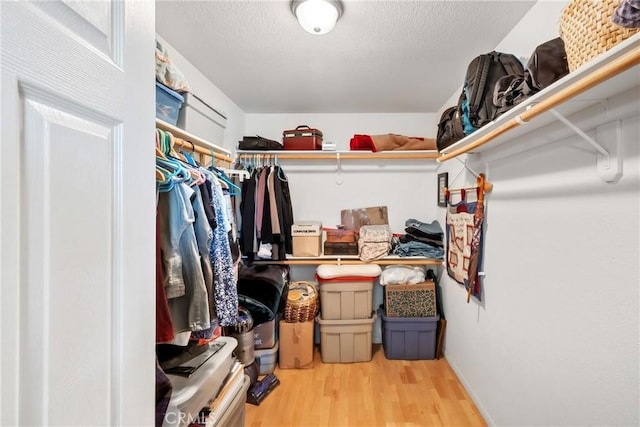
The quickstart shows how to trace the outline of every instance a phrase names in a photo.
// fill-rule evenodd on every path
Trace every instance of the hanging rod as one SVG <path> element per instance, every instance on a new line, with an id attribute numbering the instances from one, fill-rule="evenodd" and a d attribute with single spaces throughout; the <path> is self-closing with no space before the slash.
<path id="1" fill-rule="evenodd" d="M 322 256 L 318 257 L 310 257 L 288 258 L 285 260 L 276 261 L 268 260 L 254 260 L 253 264 L 269 264 L 292 265 L 320 265 L 324 264 L 337 265 L 358 265 L 367 264 L 367 262 L 362 261 L 356 256 Z M 412 265 L 442 265 L 444 261 L 423 257 L 409 257 L 390 256 L 383 258 L 368 262 L 368 263 L 382 265 L 395 265 L 399 264 Z"/>
<path id="2" fill-rule="evenodd" d="M 363 151 L 315 151 L 311 150 L 307 151 L 288 151 L 284 150 L 268 151 L 238 150 L 237 154 L 241 156 L 250 156 L 258 154 L 265 155 L 276 155 L 279 159 L 302 160 L 336 160 L 339 154 L 341 160 L 350 159 L 368 160 L 375 159 L 434 159 L 438 158 L 438 152 L 434 150 L 396 151 L 373 152 Z"/>
<path id="3" fill-rule="evenodd" d="M 452 151 L 437 158 L 440 163 L 471 151 L 488 143 L 497 137 L 512 129 L 525 124 L 532 119 L 546 112 L 560 104 L 584 92 L 640 63 L 640 49 L 637 48 L 624 55 L 606 64 L 599 69 L 587 75 L 573 84 L 562 89 L 536 104 L 532 105 L 516 117 L 504 123 L 493 130 L 465 146 Z"/>
<path id="4" fill-rule="evenodd" d="M 211 156 L 212 152 L 214 153 L 214 158 L 220 160 L 231 163 L 233 162 L 230 151 L 196 136 L 177 127 L 156 118 L 156 127 L 160 129 L 171 133 L 175 138 L 174 145 L 187 149 L 191 149 L 200 154 Z"/>

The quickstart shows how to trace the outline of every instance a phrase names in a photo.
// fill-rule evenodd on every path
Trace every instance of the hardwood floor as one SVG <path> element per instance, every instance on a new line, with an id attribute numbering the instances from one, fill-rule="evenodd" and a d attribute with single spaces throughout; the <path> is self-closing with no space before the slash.
<path id="1" fill-rule="evenodd" d="M 276 367 L 275 373 L 281 384 L 258 406 L 246 404 L 245 427 L 261 427 L 265 426 L 296 427 L 329 426 L 333 427 L 382 426 L 422 427 L 427 426 L 486 426 L 485 422 L 445 359 L 416 361 L 386 360 L 381 345 L 374 345 L 372 362 L 337 364 L 323 364 L 317 347 L 314 362 L 314 368 L 305 370 L 282 370 Z"/>

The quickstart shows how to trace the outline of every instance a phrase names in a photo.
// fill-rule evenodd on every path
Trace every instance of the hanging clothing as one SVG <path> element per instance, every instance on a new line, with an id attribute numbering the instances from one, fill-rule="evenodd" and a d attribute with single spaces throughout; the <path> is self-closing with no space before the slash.
<path id="1" fill-rule="evenodd" d="M 193 210 L 194 208 L 194 228 L 199 254 L 199 259 L 201 264 L 205 286 L 207 293 L 210 319 L 215 318 L 215 311 L 212 303 L 213 285 L 214 280 L 213 275 L 212 264 L 210 258 L 210 251 L 213 238 L 213 231 L 210 226 L 204 206 L 210 203 L 210 199 L 205 203 L 200 191 L 200 187 L 194 187 Z"/>
<path id="2" fill-rule="evenodd" d="M 211 181 L 212 191 L 213 195 L 212 200 L 212 204 L 218 220 L 218 225 L 214 231 L 210 254 L 213 266 L 214 278 L 214 294 L 215 306 L 218 319 L 221 326 L 229 326 L 234 325 L 236 321 L 238 305 L 237 282 L 229 240 L 229 233 L 231 230 L 231 226 L 227 216 L 222 187 L 215 177 L 210 172 L 207 176 Z"/>
<path id="3" fill-rule="evenodd" d="M 242 199 L 240 203 L 240 210 L 242 227 L 240 231 L 241 237 L 241 248 L 243 255 L 247 257 L 249 264 L 256 257 L 278 260 L 286 260 L 286 254 L 292 254 L 292 242 L 291 227 L 293 223 L 293 212 L 290 194 L 286 176 L 280 165 L 255 169 L 249 179 L 244 180 L 242 190 Z"/>
<path id="4" fill-rule="evenodd" d="M 256 177 L 258 175 L 255 170 L 249 178 L 244 180 L 242 187 L 242 196 L 240 204 L 241 218 L 241 227 L 240 231 L 241 239 L 241 252 L 249 258 L 249 262 L 253 260 L 254 248 L 255 224 L 255 217 L 256 199 L 255 195 L 257 182 Z"/>
<path id="5" fill-rule="evenodd" d="M 160 223 L 166 275 L 165 282 L 171 315 L 174 326 L 174 332 L 195 331 L 210 328 L 210 317 L 207 291 L 194 228 L 195 215 L 191 200 L 196 197 L 195 190 L 182 182 L 174 185 L 172 190 L 160 193 L 158 204 L 158 214 Z M 182 291 L 182 296 L 177 292 L 178 288 Z"/>
<path id="6" fill-rule="evenodd" d="M 156 213 L 156 343 L 167 342 L 171 341 L 175 338 L 173 325 L 166 295 L 164 285 L 165 280 L 161 248 L 160 222 Z"/>

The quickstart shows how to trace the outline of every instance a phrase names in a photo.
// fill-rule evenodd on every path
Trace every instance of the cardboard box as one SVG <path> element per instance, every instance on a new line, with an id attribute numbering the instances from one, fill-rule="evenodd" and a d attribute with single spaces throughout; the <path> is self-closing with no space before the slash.
<path id="1" fill-rule="evenodd" d="M 370 207 L 355 209 L 345 209 L 341 210 L 341 224 L 348 230 L 354 230 L 359 231 L 363 225 L 388 225 L 388 211 L 387 206 L 377 206 L 375 207 Z"/>
<path id="2" fill-rule="evenodd" d="M 280 342 L 279 359 L 279 369 L 304 369 L 313 368 L 314 352 L 314 319 L 306 322 L 288 323 L 281 320 L 279 324 L 279 338 Z"/>
<path id="3" fill-rule="evenodd" d="M 322 253 L 322 223 L 319 221 L 304 221 L 292 225 L 293 256 L 302 257 L 319 257 Z"/>

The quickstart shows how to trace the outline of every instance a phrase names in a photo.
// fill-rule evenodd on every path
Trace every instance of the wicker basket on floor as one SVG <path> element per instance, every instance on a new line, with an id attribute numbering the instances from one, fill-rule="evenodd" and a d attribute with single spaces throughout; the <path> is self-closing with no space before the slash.
<path id="1" fill-rule="evenodd" d="M 622 41 L 637 33 L 639 29 L 624 28 L 613 23 L 611 19 L 617 7 L 621 4 L 623 0 L 572 0 L 562 12 L 560 22 L 560 35 L 564 42 L 570 72 L 574 71 L 590 60 L 610 49 Z"/>
<path id="2" fill-rule="evenodd" d="M 305 281 L 295 281 L 290 284 L 283 318 L 287 323 L 304 322 L 313 320 L 319 311 L 320 303 L 319 295 L 315 284 Z"/>

